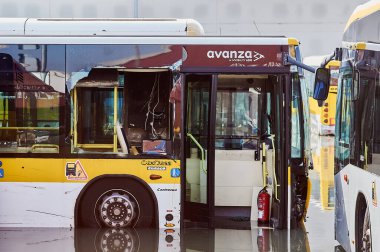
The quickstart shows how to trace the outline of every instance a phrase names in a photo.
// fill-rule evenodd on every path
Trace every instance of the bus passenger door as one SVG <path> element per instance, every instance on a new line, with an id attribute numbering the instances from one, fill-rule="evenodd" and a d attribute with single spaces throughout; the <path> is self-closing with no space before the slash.
<path id="1" fill-rule="evenodd" d="M 245 228 L 251 228 L 251 220 L 258 220 L 257 195 L 265 185 L 270 195 L 272 191 L 273 180 L 269 178 L 271 174 L 273 159 L 273 149 L 270 138 L 272 133 L 267 121 L 270 114 L 270 92 L 270 84 L 267 75 L 239 74 L 218 74 L 215 127 L 215 227 L 223 227 L 228 223 L 228 227 Z M 268 158 L 262 158 L 263 154 Z"/>
<path id="2" fill-rule="evenodd" d="M 271 124 L 275 135 L 273 140 L 274 144 L 273 148 L 275 152 L 274 165 L 274 171 L 273 176 L 274 180 L 273 189 L 274 190 L 271 211 L 271 218 L 272 226 L 276 228 L 282 229 L 286 227 L 287 205 L 287 196 L 286 192 L 287 178 L 287 165 L 285 161 L 290 156 L 289 152 L 286 148 L 287 144 L 286 141 L 286 128 L 289 129 L 289 125 L 285 121 L 286 116 L 285 113 L 287 106 L 289 106 L 289 101 L 285 97 L 285 90 L 289 90 L 289 86 L 286 87 L 286 81 L 284 76 L 272 76 L 271 81 L 274 85 L 273 89 L 272 112 Z"/>
<path id="3" fill-rule="evenodd" d="M 210 134 L 210 123 L 212 107 L 211 97 L 211 93 L 213 79 L 212 75 L 186 75 L 185 86 L 185 101 L 184 105 L 185 109 L 184 131 L 186 135 L 184 143 L 184 151 L 183 158 L 185 169 L 185 181 L 182 183 L 184 203 L 184 213 L 185 225 L 191 223 L 199 223 L 203 226 L 210 226 L 213 212 L 209 209 L 213 207 L 213 197 L 209 197 L 213 187 L 209 184 L 213 171 L 213 165 L 209 165 L 213 159 L 213 143 Z"/>

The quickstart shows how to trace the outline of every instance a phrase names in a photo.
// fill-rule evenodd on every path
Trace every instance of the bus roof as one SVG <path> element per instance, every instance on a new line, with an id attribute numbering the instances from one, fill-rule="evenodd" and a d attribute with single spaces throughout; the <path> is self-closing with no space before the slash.
<path id="1" fill-rule="evenodd" d="M 204 31 L 202 25 L 194 19 L 107 19 L 95 19 L 49 18 L 0 18 L 0 35 L 5 36 L 92 36 L 128 36 L 132 35 L 137 36 L 142 36 L 146 35 L 155 36 L 195 36 L 204 35 Z"/>
<path id="2" fill-rule="evenodd" d="M 26 36 L 22 35 L 16 36 L 8 36 L 0 35 L 0 44 L 148 44 L 155 45 L 159 44 L 166 45 L 285 45 L 283 46 L 295 45 L 295 39 L 283 37 L 221 37 L 217 36 L 213 37 L 207 36 L 192 37 L 178 36 L 103 36 L 96 35 L 96 36 L 38 36 Z"/>
<path id="3" fill-rule="evenodd" d="M 236 37 L 204 36 L 204 30 L 200 23 L 192 19 L 114 19 L 82 18 L 78 19 L 68 18 L 0 18 L 0 44 L 174 44 L 212 44 L 229 45 L 233 44 L 238 45 L 299 45 L 299 41 L 294 38 L 289 38 L 282 36 L 258 36 Z"/>
<path id="4" fill-rule="evenodd" d="M 354 11 L 350 17 L 346 25 L 343 36 L 343 42 L 366 42 L 379 43 L 380 39 L 377 30 L 380 24 L 380 0 L 372 0 L 364 4 L 358 6 Z"/>

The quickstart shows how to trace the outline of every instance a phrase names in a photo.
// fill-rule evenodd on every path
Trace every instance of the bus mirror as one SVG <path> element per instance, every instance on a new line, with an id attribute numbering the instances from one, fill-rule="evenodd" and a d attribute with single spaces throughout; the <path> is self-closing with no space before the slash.
<path id="1" fill-rule="evenodd" d="M 358 99 L 359 97 L 359 88 L 360 78 L 360 74 L 359 70 L 354 70 L 353 75 L 353 79 L 352 90 L 351 95 L 352 93 L 352 99 L 350 100 L 354 101 Z"/>
<path id="2" fill-rule="evenodd" d="M 313 98 L 316 100 L 326 100 L 328 95 L 330 83 L 330 74 L 329 69 L 323 68 L 318 68 L 315 73 L 315 77 L 314 88 Z"/>

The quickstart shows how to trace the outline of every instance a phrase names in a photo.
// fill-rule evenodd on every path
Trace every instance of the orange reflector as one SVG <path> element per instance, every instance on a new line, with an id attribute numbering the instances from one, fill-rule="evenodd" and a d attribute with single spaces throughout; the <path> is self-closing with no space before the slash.
<path id="1" fill-rule="evenodd" d="M 345 174 L 344 176 L 344 180 L 348 185 L 349 182 L 347 174 Z"/>
<path id="2" fill-rule="evenodd" d="M 163 231 L 167 234 L 169 233 L 173 233 L 176 231 L 172 229 L 166 229 Z"/>
<path id="3" fill-rule="evenodd" d="M 151 174 L 150 177 L 151 180 L 155 180 L 160 179 L 163 177 L 161 175 Z"/>
<path id="4" fill-rule="evenodd" d="M 325 107 L 324 112 L 328 112 L 328 108 L 326 108 Z"/>
<path id="5" fill-rule="evenodd" d="M 165 227 L 173 227 L 176 225 L 172 223 L 167 223 L 166 222 Z"/>
<path id="6" fill-rule="evenodd" d="M 327 107 L 328 105 L 328 103 L 324 103 L 324 106 Z"/>

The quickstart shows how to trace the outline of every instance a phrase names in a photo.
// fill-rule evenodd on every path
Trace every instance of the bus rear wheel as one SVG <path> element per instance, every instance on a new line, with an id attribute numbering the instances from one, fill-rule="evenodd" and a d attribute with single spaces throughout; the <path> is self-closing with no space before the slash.
<path id="1" fill-rule="evenodd" d="M 155 207 L 152 199 L 147 189 L 138 182 L 132 179 L 114 178 L 108 178 L 106 179 L 102 179 L 89 186 L 80 200 L 78 225 L 82 227 L 106 227 L 117 228 L 140 227 L 149 227 L 153 225 Z"/>

